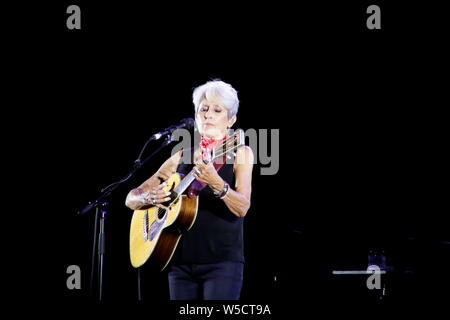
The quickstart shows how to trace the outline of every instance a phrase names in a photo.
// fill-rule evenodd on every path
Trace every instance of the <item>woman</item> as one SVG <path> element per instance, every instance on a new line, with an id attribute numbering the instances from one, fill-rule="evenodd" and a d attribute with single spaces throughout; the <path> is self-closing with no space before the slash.
<path id="1" fill-rule="evenodd" d="M 187 173 L 194 169 L 194 178 L 207 185 L 199 192 L 199 205 L 196 220 L 191 229 L 182 236 L 168 268 L 170 299 L 175 300 L 235 300 L 239 299 L 243 278 L 244 257 L 243 252 L 243 219 L 250 207 L 253 154 L 249 147 L 243 146 L 237 149 L 233 162 L 228 160 L 217 172 L 212 163 L 204 164 L 202 160 L 202 150 L 212 149 L 227 138 L 227 130 L 235 124 L 239 103 L 236 90 L 230 85 L 222 81 L 214 80 L 196 88 L 193 93 L 193 101 L 195 108 L 195 122 L 201 137 L 201 144 L 197 148 L 180 151 L 167 160 L 154 175 L 137 188 L 130 191 L 126 200 L 126 205 L 133 210 L 145 208 L 153 205 L 160 206 L 170 199 L 164 189 L 167 180 L 173 172 Z M 187 152 L 191 161 L 182 162 L 183 152 Z"/>

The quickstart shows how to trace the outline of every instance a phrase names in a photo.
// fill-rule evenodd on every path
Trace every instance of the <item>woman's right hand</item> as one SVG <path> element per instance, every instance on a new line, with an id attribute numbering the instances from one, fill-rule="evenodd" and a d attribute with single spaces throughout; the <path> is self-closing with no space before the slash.
<path id="1" fill-rule="evenodd" d="M 162 203 L 163 203 L 171 199 L 168 197 L 169 193 L 163 188 L 168 185 L 165 183 L 176 170 L 182 154 L 182 150 L 180 150 L 163 163 L 163 164 L 156 173 L 144 182 L 137 188 L 132 189 L 128 194 L 125 201 L 125 205 L 132 210 L 139 210 L 143 208 L 146 208 L 152 205 L 167 209 Z M 163 184 L 159 182 L 164 181 Z"/>
<path id="2" fill-rule="evenodd" d="M 171 199 L 169 196 L 171 193 L 165 190 L 166 185 L 167 187 L 167 182 L 164 182 L 151 189 L 140 194 L 141 198 L 141 199 L 144 204 L 145 205 L 152 204 L 150 205 L 155 205 L 162 208 L 166 209 L 168 208 L 161 204 Z"/>

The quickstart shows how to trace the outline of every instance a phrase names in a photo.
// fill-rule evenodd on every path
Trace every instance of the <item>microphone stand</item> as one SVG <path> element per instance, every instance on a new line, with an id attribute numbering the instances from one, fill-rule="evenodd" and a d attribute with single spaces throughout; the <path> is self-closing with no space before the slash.
<path id="1" fill-rule="evenodd" d="M 105 219 L 107 211 L 107 206 L 108 204 L 107 199 L 109 196 L 117 187 L 130 178 L 146 163 L 161 150 L 172 142 L 171 134 L 173 130 L 165 133 L 166 137 L 163 143 L 151 154 L 143 161 L 141 162 L 140 158 L 149 141 L 154 139 L 153 135 L 144 146 L 137 160 L 135 160 L 134 166 L 127 176 L 120 180 L 109 185 L 101 190 L 100 196 L 95 200 L 88 203 L 78 214 L 83 215 L 90 211 L 91 209 L 96 208 L 94 230 L 92 253 L 90 286 L 90 294 L 92 297 L 95 259 L 96 248 L 97 249 L 98 259 L 97 258 L 98 268 L 97 273 L 99 294 L 98 297 L 101 302 L 102 298 L 103 278 L 103 270 L 104 264 L 103 259 L 105 251 Z M 99 213 L 101 213 L 100 224 L 100 228 L 97 235 L 97 225 Z"/>

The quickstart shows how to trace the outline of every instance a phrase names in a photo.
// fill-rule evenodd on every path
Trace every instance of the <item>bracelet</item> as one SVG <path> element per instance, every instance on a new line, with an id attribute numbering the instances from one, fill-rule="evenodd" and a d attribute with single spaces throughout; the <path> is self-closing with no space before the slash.
<path id="1" fill-rule="evenodd" d="M 226 195 L 228 192 L 229 188 L 229 184 L 226 182 L 224 182 L 224 186 L 220 193 L 214 193 L 216 196 L 217 197 L 221 199 L 224 199 Z"/>
<path id="2" fill-rule="evenodd" d="M 227 183 L 227 187 L 226 190 L 223 195 L 224 196 L 219 197 L 220 199 L 224 199 L 227 195 L 229 190 L 229 186 Z"/>

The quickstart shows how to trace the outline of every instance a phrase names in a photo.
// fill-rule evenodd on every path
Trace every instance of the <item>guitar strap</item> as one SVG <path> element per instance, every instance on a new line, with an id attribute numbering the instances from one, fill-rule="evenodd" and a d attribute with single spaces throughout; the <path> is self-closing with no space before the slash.
<path id="1" fill-rule="evenodd" d="M 193 198 L 197 196 L 200 192 L 207 184 L 199 181 L 195 178 L 194 180 L 189 187 L 187 191 L 187 194 L 189 198 Z M 224 158 L 219 158 L 214 160 L 213 163 L 214 168 L 218 171 L 220 170 L 220 169 L 224 164 L 226 160 L 226 157 L 222 157 Z"/>

